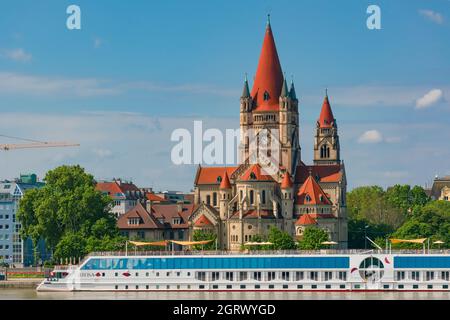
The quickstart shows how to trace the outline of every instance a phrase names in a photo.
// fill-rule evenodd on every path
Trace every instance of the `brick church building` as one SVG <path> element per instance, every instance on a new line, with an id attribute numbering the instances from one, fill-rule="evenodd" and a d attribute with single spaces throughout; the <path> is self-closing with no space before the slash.
<path id="1" fill-rule="evenodd" d="M 337 248 L 347 248 L 346 179 L 344 164 L 341 160 L 338 127 L 332 111 L 328 95 L 325 95 L 320 113 L 316 124 L 312 165 L 305 164 L 301 158 L 299 112 L 299 101 L 296 95 L 293 81 L 289 87 L 283 74 L 276 48 L 271 26 L 268 21 L 252 91 L 246 78 L 240 102 L 240 129 L 241 137 L 240 146 L 241 158 L 240 165 L 232 167 L 199 167 L 195 177 L 194 200 L 195 208 L 189 219 L 190 238 L 197 229 L 213 231 L 218 235 L 218 244 L 220 248 L 228 250 L 239 250 L 244 243 L 250 242 L 255 235 L 267 235 L 270 226 L 275 226 L 290 233 L 295 238 L 301 238 L 306 226 L 316 226 L 327 231 L 331 240 L 338 243 Z M 269 175 L 264 168 L 264 164 L 252 162 L 247 132 L 252 129 L 257 132 L 264 129 L 278 133 L 277 172 Z"/>

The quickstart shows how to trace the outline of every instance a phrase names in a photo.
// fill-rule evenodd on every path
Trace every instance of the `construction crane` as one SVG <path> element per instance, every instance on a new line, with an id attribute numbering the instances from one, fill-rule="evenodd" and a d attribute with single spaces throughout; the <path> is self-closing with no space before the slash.
<path id="1" fill-rule="evenodd" d="M 72 147 L 79 146 L 81 145 L 77 143 L 61 142 L 51 142 L 41 141 L 10 136 L 0 134 L 0 137 L 2 137 L 19 140 L 28 141 L 28 143 L 12 144 L 0 144 L 0 150 L 7 151 L 17 149 L 39 148 L 58 147 Z"/>

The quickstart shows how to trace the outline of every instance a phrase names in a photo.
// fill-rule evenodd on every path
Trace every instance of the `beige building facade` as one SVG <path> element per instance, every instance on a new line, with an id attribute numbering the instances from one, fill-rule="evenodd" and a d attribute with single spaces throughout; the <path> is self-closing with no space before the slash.
<path id="1" fill-rule="evenodd" d="M 198 167 L 194 184 L 194 202 L 196 206 L 189 220 L 190 238 L 195 230 L 208 230 L 216 233 L 220 248 L 228 250 L 240 250 L 243 244 L 250 242 L 257 236 L 267 236 L 270 227 L 274 226 L 289 233 L 295 238 L 301 238 L 305 228 L 314 225 L 327 231 L 331 240 L 338 242 L 338 248 L 347 248 L 346 179 L 345 168 L 340 156 L 340 148 L 337 122 L 333 115 L 327 93 L 324 99 L 316 127 L 314 142 L 314 165 L 307 165 L 301 160 L 299 103 L 293 82 L 288 86 L 281 68 L 270 23 L 268 23 L 252 91 L 246 78 L 240 102 L 240 165 L 231 167 Z M 260 132 L 274 133 L 265 146 L 278 142 L 275 154 L 267 148 L 260 148 Z M 251 161 L 256 154 L 257 158 L 262 154 L 267 159 L 276 164 L 276 172 L 268 170 L 265 163 Z M 256 132 L 256 150 L 250 147 L 252 142 L 250 132 Z"/>

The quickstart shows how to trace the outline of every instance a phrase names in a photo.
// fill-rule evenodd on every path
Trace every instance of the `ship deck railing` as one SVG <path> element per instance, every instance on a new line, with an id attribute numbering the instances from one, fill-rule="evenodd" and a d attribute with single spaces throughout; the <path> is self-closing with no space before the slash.
<path id="1" fill-rule="evenodd" d="M 409 249 L 397 250 L 373 250 L 349 249 L 345 250 L 323 249 L 321 250 L 256 250 L 234 251 L 209 251 L 205 250 L 193 251 L 141 251 L 137 250 L 121 251 L 106 251 L 89 253 L 86 258 L 94 256 L 184 256 L 188 255 L 195 256 L 204 256 L 217 255 L 224 256 L 247 255 L 339 255 L 374 254 L 413 254 L 417 255 L 438 254 L 450 254 L 450 249 L 430 249 L 425 252 L 422 250 Z"/>

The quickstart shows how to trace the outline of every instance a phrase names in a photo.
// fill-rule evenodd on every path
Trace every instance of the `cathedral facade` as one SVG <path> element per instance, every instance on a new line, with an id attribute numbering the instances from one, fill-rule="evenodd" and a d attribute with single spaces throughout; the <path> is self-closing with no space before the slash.
<path id="1" fill-rule="evenodd" d="M 338 243 L 337 248 L 347 248 L 346 179 L 345 169 L 340 157 L 340 148 L 337 124 L 332 112 L 328 95 L 325 96 L 317 123 L 314 141 L 314 158 L 312 166 L 305 164 L 301 158 L 299 114 L 299 105 L 293 82 L 288 86 L 282 71 L 270 23 L 268 22 L 254 82 L 251 91 L 246 78 L 240 102 L 240 165 L 231 167 L 198 167 L 194 184 L 195 208 L 189 219 L 189 232 L 191 239 L 196 229 L 217 233 L 218 247 L 225 250 L 240 250 L 243 244 L 250 242 L 256 235 L 265 237 L 272 225 L 291 234 L 296 239 L 301 238 L 306 227 L 313 226 L 327 230 L 330 240 Z M 255 132 L 259 142 L 258 132 L 273 132 L 277 141 L 277 153 L 251 148 L 252 141 L 249 132 Z M 262 153 L 276 163 L 276 172 L 267 170 L 265 163 L 252 161 L 254 155 Z"/>

